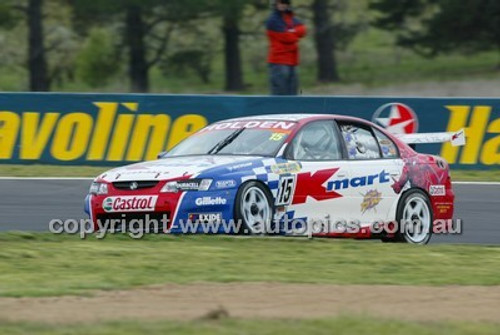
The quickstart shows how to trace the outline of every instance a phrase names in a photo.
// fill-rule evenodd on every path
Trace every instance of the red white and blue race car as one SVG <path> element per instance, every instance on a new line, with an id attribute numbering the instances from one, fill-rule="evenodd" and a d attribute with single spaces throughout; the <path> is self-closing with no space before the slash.
<path id="1" fill-rule="evenodd" d="M 408 144 L 450 142 L 454 145 L 465 145 L 464 131 L 453 133 L 416 134 L 395 136 L 370 122 L 356 118 L 337 115 L 290 114 L 247 117 L 221 121 L 208 126 L 188 138 L 166 153 L 162 153 L 158 160 L 140 163 L 110 170 L 97 177 L 92 184 L 86 200 L 86 210 L 97 229 L 102 228 L 101 222 L 111 222 L 167 218 L 166 231 L 170 233 L 238 233 L 258 234 L 269 233 L 334 237 L 379 238 L 385 241 L 398 241 L 419 244 L 426 244 L 437 227 L 436 222 L 448 222 L 453 218 L 454 196 L 447 163 L 439 157 L 415 152 Z"/>

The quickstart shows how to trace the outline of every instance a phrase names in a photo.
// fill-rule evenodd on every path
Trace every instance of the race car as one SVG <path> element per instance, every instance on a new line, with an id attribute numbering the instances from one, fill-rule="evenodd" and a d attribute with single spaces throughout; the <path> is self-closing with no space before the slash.
<path id="1" fill-rule="evenodd" d="M 93 182 L 85 202 L 85 209 L 97 229 L 109 227 L 101 223 L 153 220 L 165 222 L 162 232 L 178 233 L 276 234 L 330 237 L 378 238 L 386 242 L 428 243 L 438 223 L 447 222 L 453 219 L 454 197 L 448 164 L 440 157 L 415 152 L 409 145 L 417 143 L 434 143 L 450 141 L 454 145 L 465 145 L 465 132 L 403 135 L 397 136 L 370 122 L 352 117 L 337 115 L 277 114 L 224 120 L 209 125 L 183 141 L 168 152 L 161 153 L 158 160 L 139 163 L 111 170 L 100 175 Z"/>

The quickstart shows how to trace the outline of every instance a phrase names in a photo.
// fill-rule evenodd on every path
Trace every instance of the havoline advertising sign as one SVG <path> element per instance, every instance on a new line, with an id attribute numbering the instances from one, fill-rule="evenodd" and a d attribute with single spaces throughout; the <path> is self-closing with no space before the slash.
<path id="1" fill-rule="evenodd" d="M 500 164 L 500 99 L 450 98 L 291 97 L 152 95 L 88 94 L 44 94 L 28 93 L 10 94 L 0 94 L 0 163 L 11 164 L 121 165 L 132 162 L 154 159 L 159 152 L 168 150 L 185 138 L 212 122 L 233 117 L 282 113 L 322 113 L 350 115 L 370 120 L 395 132 L 403 133 L 456 131 L 466 127 L 467 143 L 465 147 L 453 147 L 448 144 L 440 145 L 420 145 L 418 151 L 442 155 L 454 168 L 477 169 L 499 168 Z"/>

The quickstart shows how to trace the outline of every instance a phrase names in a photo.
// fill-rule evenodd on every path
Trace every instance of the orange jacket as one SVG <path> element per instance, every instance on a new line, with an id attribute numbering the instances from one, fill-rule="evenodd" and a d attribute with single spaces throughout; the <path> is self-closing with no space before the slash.
<path id="1" fill-rule="evenodd" d="M 275 10 L 266 22 L 267 29 L 267 33 L 270 45 L 269 49 L 268 62 L 274 64 L 295 66 L 299 64 L 299 40 L 306 35 L 306 27 L 304 24 L 294 17 L 293 12 L 289 12 L 283 13 Z"/>

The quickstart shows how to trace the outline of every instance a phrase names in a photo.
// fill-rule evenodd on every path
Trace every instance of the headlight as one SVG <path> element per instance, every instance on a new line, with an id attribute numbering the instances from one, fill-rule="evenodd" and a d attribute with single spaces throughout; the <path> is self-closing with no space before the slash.
<path id="1" fill-rule="evenodd" d="M 180 191 L 207 191 L 210 187 L 213 179 L 188 179 L 190 180 L 175 181 L 169 182 L 165 184 L 161 191 L 163 193 L 176 193 Z"/>
<path id="2" fill-rule="evenodd" d="M 108 192 L 108 185 L 105 183 L 103 183 L 93 182 L 90 187 L 89 192 L 90 194 L 103 195 L 107 194 Z"/>
<path id="3" fill-rule="evenodd" d="M 161 190 L 162 193 L 177 193 L 179 190 L 177 182 L 173 181 L 175 182 L 170 182 L 166 183 L 164 187 Z"/>

